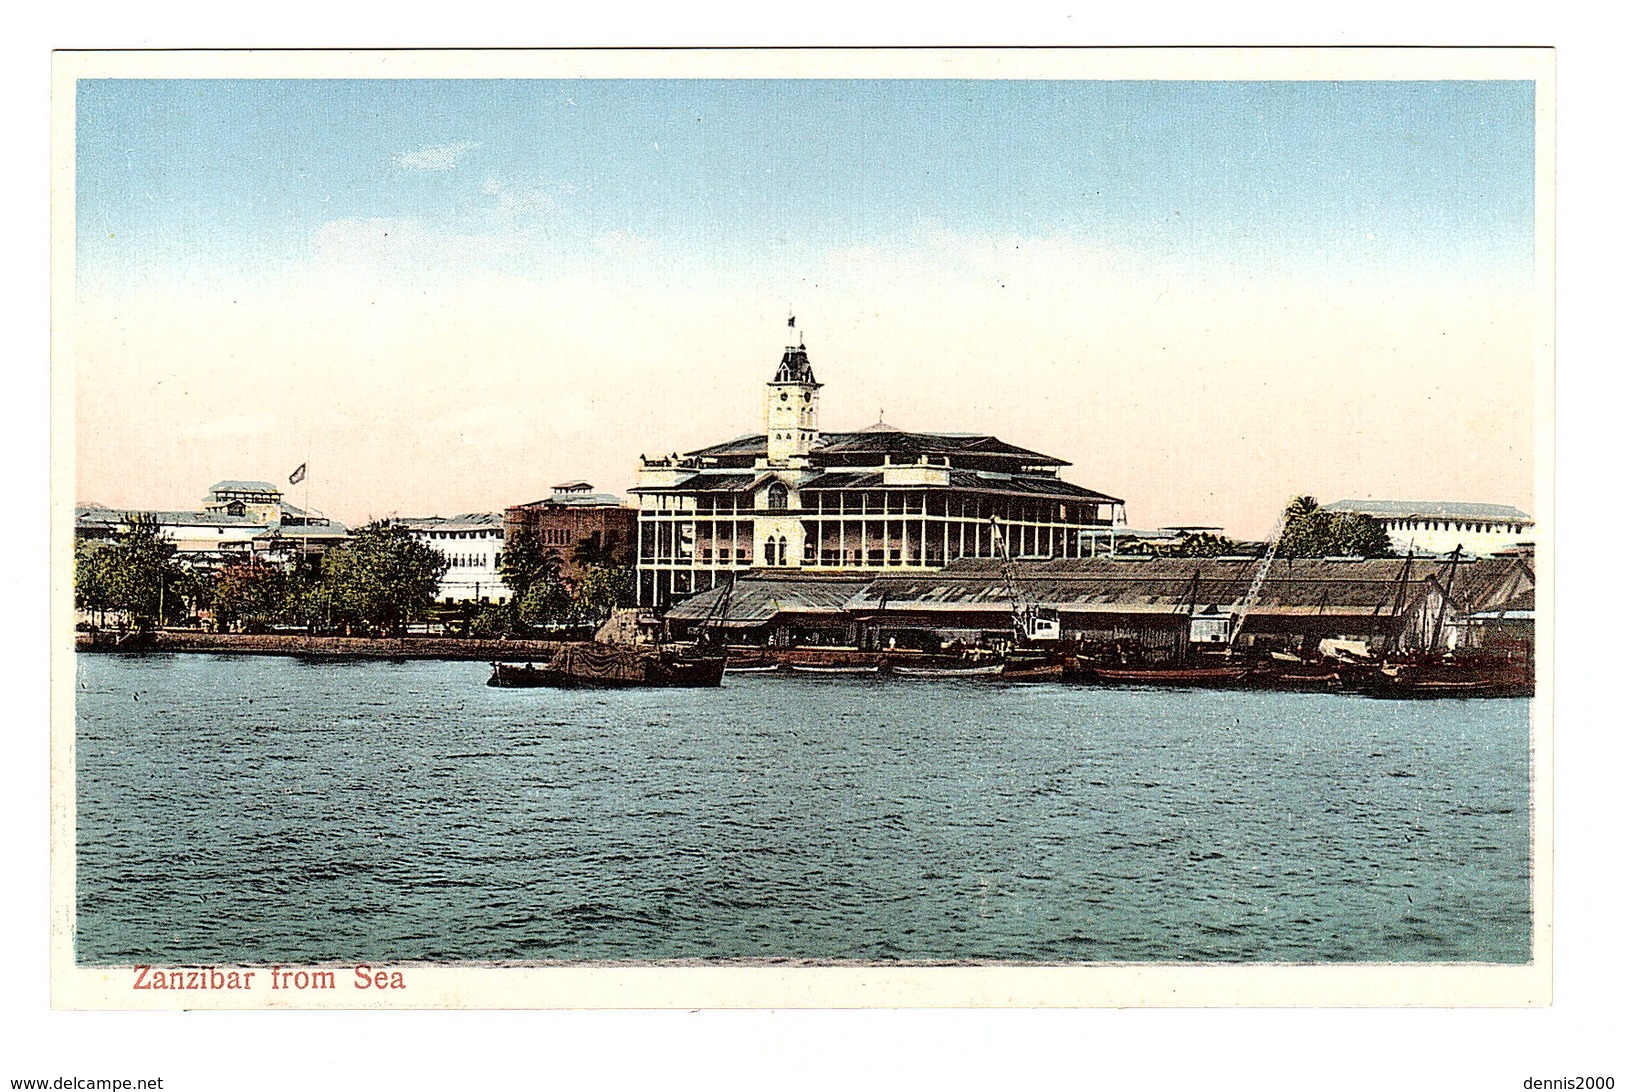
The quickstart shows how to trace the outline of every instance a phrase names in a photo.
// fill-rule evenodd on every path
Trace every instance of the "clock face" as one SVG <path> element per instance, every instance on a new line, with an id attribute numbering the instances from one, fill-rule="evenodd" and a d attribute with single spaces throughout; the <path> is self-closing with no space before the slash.
<path id="1" fill-rule="evenodd" d="M 788 401 L 788 396 L 787 392 L 781 392 L 781 401 Z"/>
<path id="2" fill-rule="evenodd" d="M 811 395 L 810 392 L 804 392 L 803 396 L 804 402 L 810 403 L 811 399 Z"/>

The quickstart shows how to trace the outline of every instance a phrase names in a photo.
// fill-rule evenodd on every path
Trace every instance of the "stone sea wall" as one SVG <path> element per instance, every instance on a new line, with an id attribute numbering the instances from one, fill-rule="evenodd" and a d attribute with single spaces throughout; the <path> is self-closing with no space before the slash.
<path id="1" fill-rule="evenodd" d="M 227 634 L 192 632 L 162 631 L 119 640 L 115 634 L 77 634 L 76 648 L 80 651 L 155 651 L 266 655 L 283 655 L 365 659 L 419 659 L 520 662 L 549 660 L 560 646 L 560 642 L 543 640 L 491 640 L 439 637 L 371 638 L 326 636 L 314 637 L 298 634 Z"/>

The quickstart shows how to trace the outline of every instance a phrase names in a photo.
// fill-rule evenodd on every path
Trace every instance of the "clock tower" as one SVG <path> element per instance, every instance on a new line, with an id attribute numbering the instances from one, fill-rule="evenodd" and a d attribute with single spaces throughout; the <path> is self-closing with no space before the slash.
<path id="1" fill-rule="evenodd" d="M 803 341 L 795 346 L 786 346 L 780 364 L 765 388 L 764 413 L 768 465 L 786 467 L 794 457 L 807 455 L 818 440 L 818 391 L 822 385 L 815 379 Z M 795 322 L 793 315 L 788 324 L 793 330 Z"/>

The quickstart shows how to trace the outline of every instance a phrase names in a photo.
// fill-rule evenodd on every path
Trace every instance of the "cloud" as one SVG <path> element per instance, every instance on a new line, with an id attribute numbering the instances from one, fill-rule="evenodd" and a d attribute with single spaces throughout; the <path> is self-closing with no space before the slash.
<path id="1" fill-rule="evenodd" d="M 511 225 L 522 220 L 543 218 L 553 213 L 558 205 L 553 193 L 543 188 L 515 185 L 507 180 L 489 176 L 482 184 L 480 192 L 496 200 L 492 213 L 500 225 Z"/>
<path id="2" fill-rule="evenodd" d="M 478 142 L 460 142 L 451 144 L 425 147 L 412 151 L 397 154 L 393 159 L 394 167 L 404 171 L 448 171 L 456 168 L 464 155 L 481 146 Z"/>

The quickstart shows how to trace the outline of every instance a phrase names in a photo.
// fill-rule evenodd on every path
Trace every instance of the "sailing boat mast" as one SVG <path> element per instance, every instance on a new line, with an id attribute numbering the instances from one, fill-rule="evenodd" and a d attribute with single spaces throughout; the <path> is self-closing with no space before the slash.
<path id="1" fill-rule="evenodd" d="M 1446 582 L 1437 618 L 1434 625 L 1431 638 L 1428 644 L 1428 649 L 1430 653 L 1436 650 L 1439 639 L 1442 634 L 1445 612 L 1448 608 L 1455 573 L 1462 551 L 1462 547 L 1459 543 L 1452 552 L 1450 556 Z"/>
<path id="2" fill-rule="evenodd" d="M 1400 642 L 1402 635 L 1400 620 L 1404 614 L 1407 602 L 1408 583 L 1414 557 L 1414 546 L 1407 553 L 1397 581 L 1397 588 L 1392 609 L 1389 615 L 1390 621 L 1391 637 L 1396 647 Z M 1387 599 L 1379 602 L 1373 613 L 1373 618 L 1379 617 Z"/>

